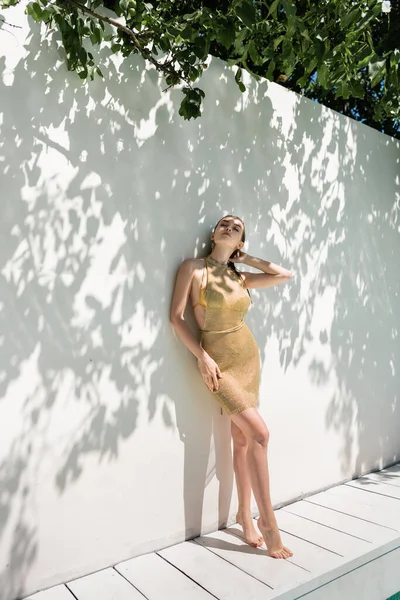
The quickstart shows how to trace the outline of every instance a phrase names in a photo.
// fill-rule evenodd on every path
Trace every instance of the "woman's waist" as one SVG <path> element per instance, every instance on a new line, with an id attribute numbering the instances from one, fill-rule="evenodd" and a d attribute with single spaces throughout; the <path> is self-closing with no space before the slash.
<path id="1" fill-rule="evenodd" d="M 235 324 L 231 324 L 219 325 L 219 328 L 210 326 L 211 325 L 206 324 L 205 328 L 200 330 L 202 335 L 207 334 L 224 334 L 233 332 L 237 331 L 247 324 L 242 320 L 240 322 Z"/>

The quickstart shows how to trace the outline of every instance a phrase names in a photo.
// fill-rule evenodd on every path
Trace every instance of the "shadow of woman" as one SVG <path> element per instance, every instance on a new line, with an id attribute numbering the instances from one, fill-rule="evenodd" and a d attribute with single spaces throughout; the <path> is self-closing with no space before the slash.
<path id="1" fill-rule="evenodd" d="M 181 347 L 178 351 L 178 357 L 182 352 L 179 392 L 176 397 L 175 405 L 176 423 L 180 438 L 184 445 L 183 490 L 185 531 L 184 535 L 185 539 L 193 539 L 202 533 L 225 527 L 230 518 L 230 508 L 232 499 L 233 475 L 230 424 L 230 418 L 221 414 L 220 406 L 206 388 L 196 367 L 183 354 L 185 350 Z M 218 482 L 218 502 L 214 511 L 207 503 L 207 488 L 214 485 L 214 476 Z M 187 398 L 186 402 L 177 401 L 183 396 Z M 209 515 L 208 520 L 204 521 L 204 515 Z M 211 497 L 215 497 L 214 491 Z"/>

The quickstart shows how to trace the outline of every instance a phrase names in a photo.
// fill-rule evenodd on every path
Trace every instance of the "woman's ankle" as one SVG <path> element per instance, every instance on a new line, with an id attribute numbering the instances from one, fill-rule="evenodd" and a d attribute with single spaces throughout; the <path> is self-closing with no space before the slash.
<path id="1" fill-rule="evenodd" d="M 252 520 L 252 517 L 250 508 L 238 508 L 236 517 L 238 521 L 239 520 Z"/>

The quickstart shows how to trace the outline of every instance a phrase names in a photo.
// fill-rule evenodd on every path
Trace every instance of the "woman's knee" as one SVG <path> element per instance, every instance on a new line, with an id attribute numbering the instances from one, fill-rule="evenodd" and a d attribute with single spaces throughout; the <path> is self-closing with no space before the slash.
<path id="1" fill-rule="evenodd" d="M 255 443 L 267 448 L 270 436 L 269 429 L 266 427 L 261 429 L 258 428 L 250 431 L 248 435 L 248 443 Z"/>
<path id="2" fill-rule="evenodd" d="M 236 429 L 232 429 L 232 436 L 234 447 L 238 448 L 242 448 L 247 447 L 248 443 L 247 439 L 243 432 L 238 428 L 234 428 Z"/>
<path id="3" fill-rule="evenodd" d="M 232 417 L 232 435 L 236 430 L 246 437 L 247 445 L 255 443 L 264 447 L 268 446 L 269 436 L 269 431 L 263 419 L 256 409 L 249 409 L 235 416 L 235 422 Z"/>

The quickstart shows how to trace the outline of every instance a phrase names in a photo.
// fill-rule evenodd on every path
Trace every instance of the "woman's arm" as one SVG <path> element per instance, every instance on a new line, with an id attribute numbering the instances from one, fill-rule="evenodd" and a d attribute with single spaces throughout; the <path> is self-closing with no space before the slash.
<path id="1" fill-rule="evenodd" d="M 194 259 L 186 259 L 181 265 L 178 272 L 174 290 L 170 312 L 170 321 L 179 337 L 189 350 L 199 359 L 204 356 L 205 352 L 189 327 L 184 317 L 185 310 L 190 292 L 191 286 L 196 264 Z"/>
<path id="2" fill-rule="evenodd" d="M 263 271 L 261 274 L 256 274 L 249 272 L 242 272 L 241 274 L 243 277 L 247 288 L 261 288 L 273 286 L 288 281 L 292 276 L 291 271 L 275 264 L 250 255 L 242 252 L 243 257 L 239 255 L 237 259 L 233 259 L 235 263 L 239 262 Z"/>
<path id="3" fill-rule="evenodd" d="M 187 323 L 184 317 L 185 310 L 190 292 L 193 277 L 197 264 L 196 259 L 186 259 L 181 265 L 179 269 L 175 285 L 170 312 L 170 321 L 176 332 L 179 337 L 189 350 L 197 357 L 199 369 L 203 379 L 211 391 L 217 391 L 219 387 L 218 379 L 221 378 L 221 373 L 217 364 L 202 347 L 200 343 L 196 338 Z"/>

